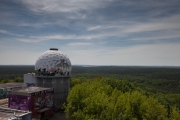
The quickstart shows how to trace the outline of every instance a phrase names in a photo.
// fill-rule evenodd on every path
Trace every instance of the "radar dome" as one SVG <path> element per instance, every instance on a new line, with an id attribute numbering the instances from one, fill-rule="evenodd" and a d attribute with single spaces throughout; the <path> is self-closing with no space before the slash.
<path id="1" fill-rule="evenodd" d="M 35 70 L 44 75 L 51 74 L 53 73 L 54 75 L 56 74 L 65 75 L 69 75 L 71 71 L 72 67 L 71 69 L 71 63 L 68 57 L 56 48 L 49 48 L 51 49 L 47 51 L 43 53 L 42 53 L 36 61 L 35 66 Z"/>

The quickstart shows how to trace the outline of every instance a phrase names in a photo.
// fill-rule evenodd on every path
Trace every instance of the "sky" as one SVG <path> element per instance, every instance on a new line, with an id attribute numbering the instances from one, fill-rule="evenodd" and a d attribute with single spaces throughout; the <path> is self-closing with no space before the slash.
<path id="1" fill-rule="evenodd" d="M 50 48 L 57 48 L 70 58 L 72 65 L 98 65 L 139 66 L 180 66 L 180 4 L 179 0 L 0 0 L 0 65 L 34 65 L 38 57 L 39 56 Z"/>

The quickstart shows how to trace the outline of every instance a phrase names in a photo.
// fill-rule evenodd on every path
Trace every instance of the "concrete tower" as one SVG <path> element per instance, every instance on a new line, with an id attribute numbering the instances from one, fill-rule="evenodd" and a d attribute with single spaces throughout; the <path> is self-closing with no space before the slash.
<path id="1" fill-rule="evenodd" d="M 36 74 L 35 72 L 36 85 L 39 87 L 53 87 L 54 89 L 54 105 L 56 109 L 61 108 L 62 104 L 65 102 L 69 92 L 70 88 L 70 81 L 71 69 L 72 69 L 70 60 L 69 59 L 66 55 L 59 51 L 58 50 L 57 48 L 49 48 L 51 49 L 41 54 L 39 58 L 37 60 L 35 64 L 35 68 Z"/>

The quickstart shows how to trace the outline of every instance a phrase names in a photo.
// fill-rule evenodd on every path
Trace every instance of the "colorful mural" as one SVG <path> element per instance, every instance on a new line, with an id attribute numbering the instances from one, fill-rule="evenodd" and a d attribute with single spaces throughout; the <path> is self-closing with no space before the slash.
<path id="1" fill-rule="evenodd" d="M 8 93 L 11 91 L 15 90 L 20 89 L 23 87 L 21 86 L 12 86 L 14 87 L 1 88 L 0 89 L 0 98 L 7 98 L 8 97 Z"/>
<path id="2" fill-rule="evenodd" d="M 9 97 L 9 108 L 14 109 L 23 110 L 27 110 L 32 111 L 32 116 L 35 117 L 40 115 L 38 114 L 42 114 L 38 111 L 42 111 L 42 109 L 46 108 L 48 110 L 52 108 L 53 107 L 54 91 L 53 89 L 49 89 L 49 90 L 40 91 L 31 93 L 28 95 L 19 95 L 11 94 L 10 92 Z"/>
<path id="3" fill-rule="evenodd" d="M 12 109 L 25 110 L 29 110 L 30 112 L 31 108 L 31 98 L 29 96 L 25 96 L 15 95 L 10 94 L 9 97 L 9 107 Z"/>
<path id="4" fill-rule="evenodd" d="M 52 91 L 50 92 L 43 92 L 43 93 L 32 96 L 32 104 L 33 102 L 32 107 L 33 116 L 37 116 L 42 113 L 39 112 L 44 108 L 52 108 L 53 106 L 53 101 L 54 95 Z"/>
<path id="5" fill-rule="evenodd" d="M 35 112 L 36 112 L 41 109 L 44 108 L 49 108 L 53 107 L 53 100 L 54 94 L 52 93 L 43 93 L 40 95 L 32 96 L 33 110 Z"/>
<path id="6" fill-rule="evenodd" d="M 8 94 L 7 89 L 8 88 L 3 88 L 1 89 L 0 90 L 0 98 L 6 98 L 7 96 L 7 92 Z"/>

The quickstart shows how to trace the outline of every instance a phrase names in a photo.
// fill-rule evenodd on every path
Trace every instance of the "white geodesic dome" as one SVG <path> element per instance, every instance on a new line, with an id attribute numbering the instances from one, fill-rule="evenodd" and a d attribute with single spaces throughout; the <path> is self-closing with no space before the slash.
<path id="1" fill-rule="evenodd" d="M 37 60 L 36 61 L 35 66 L 35 70 L 41 71 L 44 70 L 44 71 L 52 73 L 53 72 L 57 72 L 70 73 L 72 68 L 71 67 L 71 62 L 67 56 L 60 51 L 57 51 L 59 50 L 55 48 L 51 48 L 51 49 L 41 54 Z"/>

